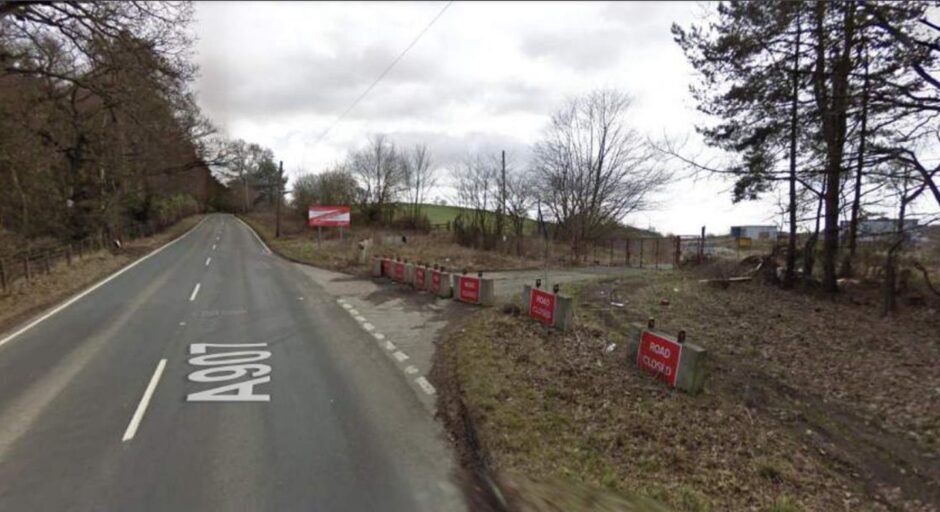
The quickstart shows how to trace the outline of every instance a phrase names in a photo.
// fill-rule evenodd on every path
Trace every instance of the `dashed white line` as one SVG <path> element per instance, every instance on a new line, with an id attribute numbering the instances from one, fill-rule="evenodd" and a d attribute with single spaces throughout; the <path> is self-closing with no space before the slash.
<path id="1" fill-rule="evenodd" d="M 373 324 L 366 322 L 367 323 L 363 323 L 362 327 L 367 331 L 373 331 L 375 328 Z"/>
<path id="2" fill-rule="evenodd" d="M 211 261 L 211 257 L 209 257 L 206 259 L 205 266 L 208 266 L 209 265 Z"/>
<path id="3" fill-rule="evenodd" d="M 434 387 L 430 383 L 424 376 L 421 376 L 414 380 L 422 389 L 426 393 L 430 395 L 434 394 L 436 391 Z"/>
<path id="4" fill-rule="evenodd" d="M 189 296 L 189 301 L 194 301 L 197 295 L 201 285 L 200 283 L 197 283 L 194 288 L 190 297 Z"/>
<path id="5" fill-rule="evenodd" d="M 401 351 L 397 351 L 392 355 L 400 362 L 402 362 L 410 358 L 403 352 Z"/>
<path id="6" fill-rule="evenodd" d="M 130 441 L 134 437 L 152 396 L 166 365 L 166 359 L 161 359 L 158 365 L 126 430 L 122 438 L 122 442 Z"/>
<path id="7" fill-rule="evenodd" d="M 350 310 L 351 310 L 353 306 L 349 304 L 345 303 L 342 303 L 342 305 L 345 309 Z"/>
<path id="8" fill-rule="evenodd" d="M 393 351 L 397 349 L 397 348 L 394 344 L 387 340 L 384 346 L 387 349 L 385 350 Z"/>
<path id="9" fill-rule="evenodd" d="M 413 365 L 409 365 L 404 369 L 405 373 L 410 374 L 414 374 L 418 372 L 418 369 Z"/>
<path id="10" fill-rule="evenodd" d="M 359 315 L 354 317 L 355 320 L 361 323 L 364 323 L 366 320 L 363 316 Z"/>
<path id="11" fill-rule="evenodd" d="M 372 334 L 376 339 L 380 341 L 384 339 L 385 339 L 385 335 L 381 333 L 377 332 L 373 332 Z"/>
<path id="12" fill-rule="evenodd" d="M 352 310 L 350 305 L 350 308 L 347 308 L 350 314 L 355 316 L 360 314 L 357 310 L 353 309 Z"/>
<path id="13" fill-rule="evenodd" d="M 212 249 L 213 250 L 217 249 L 216 248 L 216 244 L 213 244 Z"/>

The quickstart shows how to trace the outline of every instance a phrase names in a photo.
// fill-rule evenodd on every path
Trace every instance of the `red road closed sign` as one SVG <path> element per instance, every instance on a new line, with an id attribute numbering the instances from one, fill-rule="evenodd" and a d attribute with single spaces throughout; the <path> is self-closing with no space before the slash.
<path id="1" fill-rule="evenodd" d="M 313 227 L 346 227 L 350 226 L 350 206 L 314 206 L 312 205 L 308 207 L 308 226 Z"/>
<path id="2" fill-rule="evenodd" d="M 463 301 L 474 303 L 479 303 L 480 283 L 480 279 L 475 277 L 460 276 L 458 279 L 458 298 Z"/>
<path id="3" fill-rule="evenodd" d="M 682 345 L 673 340 L 649 331 L 643 331 L 641 337 L 639 348 L 637 354 L 637 364 L 640 369 L 653 374 L 660 380 L 672 386 L 676 384 Z"/>
<path id="4" fill-rule="evenodd" d="M 401 262 L 395 262 L 395 274 L 394 279 L 401 282 L 405 281 L 405 263 Z"/>
<path id="5" fill-rule="evenodd" d="M 391 277 L 392 273 L 392 261 L 385 257 L 382 261 L 382 273 L 384 276 Z"/>
<path id="6" fill-rule="evenodd" d="M 555 320 L 554 316 L 555 312 L 555 295 L 536 288 L 532 288 L 529 303 L 529 316 L 534 319 L 549 326 L 554 326 Z"/>
<path id="7" fill-rule="evenodd" d="M 424 289 L 425 283 L 425 268 L 418 265 L 415 269 L 415 287 L 420 290 L 420 289 Z"/>
<path id="8" fill-rule="evenodd" d="M 439 294 L 441 287 L 441 272 L 434 270 L 431 275 L 431 287 L 430 291 L 435 294 Z"/>

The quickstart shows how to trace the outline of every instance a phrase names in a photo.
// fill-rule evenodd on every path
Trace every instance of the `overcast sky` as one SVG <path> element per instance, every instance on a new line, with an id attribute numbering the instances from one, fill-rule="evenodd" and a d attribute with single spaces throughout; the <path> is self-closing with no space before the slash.
<path id="1" fill-rule="evenodd" d="M 599 87 L 612 87 L 628 92 L 635 99 L 628 121 L 645 133 L 656 136 L 690 137 L 689 151 L 698 145 L 692 132 L 697 116 L 687 87 L 695 75 L 671 37 L 670 26 L 674 21 L 685 25 L 699 16 L 704 7 L 694 2 L 589 3 L 585 2 L 454 3 L 366 98 L 319 143 L 314 142 L 430 22 L 447 2 L 382 3 L 252 2 L 206 2 L 197 4 L 197 58 L 202 71 L 198 86 L 200 105 L 226 134 L 270 147 L 293 177 L 302 171 L 319 172 L 365 142 L 370 133 L 384 133 L 400 145 L 427 142 L 444 179 L 448 165 L 470 152 L 506 150 L 510 158 L 522 163 L 552 113 L 566 98 Z M 725 233 L 732 224 L 782 223 L 774 198 L 732 206 L 728 184 L 714 179 L 678 182 L 658 197 L 657 210 L 630 215 L 625 222 L 641 227 L 651 226 L 663 232 L 692 234 L 707 224 L 709 232 Z M 447 187 L 433 194 L 451 200 Z"/>

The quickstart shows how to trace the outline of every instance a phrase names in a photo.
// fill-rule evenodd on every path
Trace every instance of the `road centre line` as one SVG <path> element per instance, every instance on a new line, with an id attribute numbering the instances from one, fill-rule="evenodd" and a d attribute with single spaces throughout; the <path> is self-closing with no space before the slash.
<path id="1" fill-rule="evenodd" d="M 117 277 L 186 237 L 204 222 L 205 218 L 181 236 L 158 248 L 107 277 L 71 298 L 65 302 L 19 329 L 4 338 L 0 339 L 0 347 L 30 329 L 89 294 Z"/>
<path id="2" fill-rule="evenodd" d="M 205 266 L 208 266 L 209 265 L 211 261 L 211 257 L 209 257 L 206 259 Z"/>
<path id="3" fill-rule="evenodd" d="M 148 385 L 122 438 L 122 443 L 133 439 L 150 401 L 154 391 L 158 383 L 166 365 L 166 359 L 161 359 Z"/>
<path id="4" fill-rule="evenodd" d="M 189 296 L 189 301 L 194 301 L 197 295 L 201 285 L 200 283 L 197 283 L 194 288 L 190 297 Z"/>

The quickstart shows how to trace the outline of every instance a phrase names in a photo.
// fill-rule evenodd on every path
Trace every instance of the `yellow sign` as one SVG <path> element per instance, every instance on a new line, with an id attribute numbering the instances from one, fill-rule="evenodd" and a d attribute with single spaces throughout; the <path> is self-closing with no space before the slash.
<path id="1" fill-rule="evenodd" d="M 741 237 L 737 239 L 738 243 L 738 247 L 741 249 L 748 249 L 751 247 L 752 243 L 752 239 L 748 237 Z"/>

